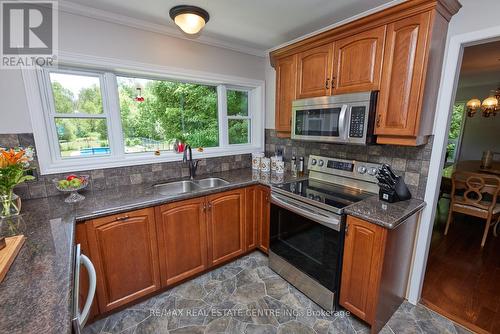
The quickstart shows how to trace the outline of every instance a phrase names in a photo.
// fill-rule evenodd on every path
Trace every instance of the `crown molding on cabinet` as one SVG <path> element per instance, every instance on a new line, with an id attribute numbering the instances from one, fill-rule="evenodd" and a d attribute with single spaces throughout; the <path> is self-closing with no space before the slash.
<path id="1" fill-rule="evenodd" d="M 194 42 L 230 50 L 260 57 L 264 57 L 268 53 L 264 50 L 245 46 L 204 35 L 199 36 L 195 39 L 188 37 L 176 28 L 150 22 L 143 20 L 98 9 L 78 4 L 68 1 L 59 1 L 59 11 L 91 18 L 134 28 L 157 33 Z"/>

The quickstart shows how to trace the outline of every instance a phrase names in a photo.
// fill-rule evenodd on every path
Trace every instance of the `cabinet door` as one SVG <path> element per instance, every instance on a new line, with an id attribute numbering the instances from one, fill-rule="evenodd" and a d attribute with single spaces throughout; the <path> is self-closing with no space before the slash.
<path id="1" fill-rule="evenodd" d="M 154 215 L 154 209 L 150 208 L 97 219 L 87 222 L 87 233 L 90 249 L 91 258 L 96 268 L 97 280 L 97 292 L 100 312 L 106 312 L 160 289 L 160 280 L 157 249 L 157 242 Z"/>
<path id="2" fill-rule="evenodd" d="M 88 244 L 87 232 L 85 223 L 76 223 L 75 243 L 80 244 L 81 248 L 81 253 L 89 257 L 90 259 L 90 252 Z M 79 294 L 79 304 L 80 310 L 82 310 L 86 302 L 89 285 L 88 273 L 85 267 L 82 265 L 80 268 L 80 284 L 78 292 Z M 96 295 L 91 307 L 90 312 L 88 319 L 89 322 L 99 314 L 97 299 Z"/>
<path id="3" fill-rule="evenodd" d="M 342 269 L 340 293 L 340 304 L 345 308 L 366 322 L 373 324 L 377 300 L 380 275 L 382 269 L 386 230 L 381 227 L 353 217 L 348 216 Z"/>
<path id="4" fill-rule="evenodd" d="M 297 59 L 295 54 L 278 60 L 276 64 L 276 99 L 275 122 L 276 131 L 286 133 L 291 133 L 291 115 L 292 103 L 296 96 Z"/>
<path id="5" fill-rule="evenodd" d="M 333 45 L 330 43 L 299 53 L 298 56 L 298 82 L 297 99 L 330 95 L 331 89 L 330 81 L 332 76 L 333 50 Z"/>
<path id="6" fill-rule="evenodd" d="M 246 211 L 245 215 L 246 219 L 245 228 L 245 240 L 246 250 L 250 250 L 256 248 L 258 245 L 258 228 L 259 218 L 257 194 L 257 186 L 252 186 L 245 189 L 245 207 Z"/>
<path id="7" fill-rule="evenodd" d="M 266 253 L 269 253 L 270 232 L 270 188 L 263 186 L 257 186 L 257 200 L 258 206 L 257 210 L 259 217 L 258 216 L 259 228 L 258 227 L 259 234 L 259 249 Z"/>
<path id="8" fill-rule="evenodd" d="M 241 254 L 245 251 L 244 237 L 245 229 L 245 189 L 239 189 L 231 191 L 225 192 L 208 196 L 207 201 L 208 232 L 209 240 L 208 244 L 209 252 L 209 264 L 215 265 L 235 257 Z"/>
<path id="9" fill-rule="evenodd" d="M 205 270 L 207 267 L 207 235 L 205 213 L 205 198 L 197 198 L 195 199 L 177 202 L 161 206 L 156 208 L 156 225 L 158 238 L 159 256 L 162 286 L 164 287 L 172 284 Z"/>
<path id="10" fill-rule="evenodd" d="M 415 136 L 418 130 L 420 112 L 425 73 L 427 49 L 427 43 L 430 21 L 430 13 L 423 13 L 387 25 L 387 32 L 384 55 L 384 60 L 376 121 L 375 132 L 378 135 L 407 136 Z"/>
<path id="11" fill-rule="evenodd" d="M 385 33 L 385 25 L 335 42 L 334 47 L 334 61 L 333 94 L 379 90 L 382 65 L 382 61 Z"/>

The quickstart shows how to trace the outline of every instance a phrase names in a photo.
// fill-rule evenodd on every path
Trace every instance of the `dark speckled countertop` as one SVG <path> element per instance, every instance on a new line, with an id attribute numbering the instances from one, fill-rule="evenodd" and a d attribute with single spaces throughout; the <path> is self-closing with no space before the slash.
<path id="1" fill-rule="evenodd" d="M 424 201 L 416 199 L 412 199 L 405 201 L 393 203 L 389 203 L 379 200 L 378 195 L 377 195 L 351 205 L 345 208 L 345 213 L 389 229 L 394 229 L 408 218 L 420 211 L 424 208 L 426 204 Z"/>
<path id="2" fill-rule="evenodd" d="M 219 177 L 229 181 L 228 185 L 214 189 L 207 189 L 180 195 L 164 196 L 150 184 L 135 185 L 97 192 L 87 191 L 82 192 L 87 198 L 78 204 L 68 204 L 64 202 L 65 195 L 54 197 L 25 201 L 22 210 L 22 215 L 14 219 L 0 221 L 0 235 L 5 236 L 24 234 L 27 238 L 20 252 L 0 286 L 0 333 L 71 333 L 73 269 L 73 253 L 75 222 L 127 211 L 205 195 L 259 183 L 265 184 L 280 183 L 295 180 L 288 173 L 281 179 L 255 174 L 248 169 L 209 174 L 210 177 Z M 346 208 L 348 213 L 388 228 L 393 228 L 410 216 L 424 207 L 425 202 L 414 200 L 392 204 L 382 203 L 376 198 L 370 198 Z"/>
<path id="3" fill-rule="evenodd" d="M 73 269 L 73 253 L 75 222 L 121 212 L 209 194 L 259 183 L 268 184 L 271 180 L 278 183 L 292 180 L 288 174 L 281 179 L 254 174 L 248 169 L 209 174 L 210 177 L 219 177 L 231 182 L 226 186 L 173 196 L 162 195 L 150 184 L 123 187 L 97 192 L 86 191 L 80 192 L 86 196 L 85 200 L 76 204 L 68 204 L 64 202 L 65 195 L 23 202 L 22 215 L 13 219 L 0 221 L 0 236 L 24 234 L 27 239 L 2 283 L 0 283 L 0 333 L 55 333 L 60 334 L 71 333 Z M 199 178 L 209 177 L 205 175 Z"/>

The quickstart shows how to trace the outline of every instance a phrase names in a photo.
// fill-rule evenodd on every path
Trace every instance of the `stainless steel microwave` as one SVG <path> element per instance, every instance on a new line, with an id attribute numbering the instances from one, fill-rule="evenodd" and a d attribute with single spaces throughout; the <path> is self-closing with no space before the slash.
<path id="1" fill-rule="evenodd" d="M 375 142 L 374 129 L 375 112 L 377 100 L 378 92 L 374 91 L 372 92 L 365 92 L 295 100 L 292 105 L 292 139 L 322 142 L 343 143 L 366 145 Z"/>

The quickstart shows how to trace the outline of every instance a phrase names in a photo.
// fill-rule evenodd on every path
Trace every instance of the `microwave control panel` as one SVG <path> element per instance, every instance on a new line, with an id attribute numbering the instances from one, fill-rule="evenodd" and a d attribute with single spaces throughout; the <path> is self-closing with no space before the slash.
<path id="1" fill-rule="evenodd" d="M 359 107 L 352 107 L 351 112 L 350 124 L 349 131 L 349 137 L 354 138 L 363 138 L 364 134 L 365 121 L 366 113 L 366 107 L 362 106 L 357 106 Z"/>

